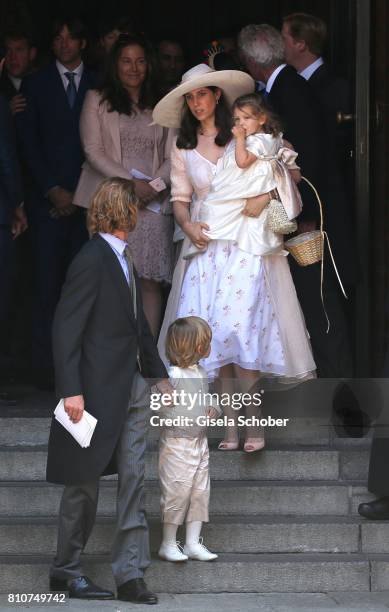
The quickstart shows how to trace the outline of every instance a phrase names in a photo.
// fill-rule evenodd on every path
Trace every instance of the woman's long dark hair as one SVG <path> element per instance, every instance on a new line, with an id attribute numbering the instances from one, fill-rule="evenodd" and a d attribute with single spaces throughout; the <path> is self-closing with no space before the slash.
<path id="1" fill-rule="evenodd" d="M 192 149 L 196 148 L 198 141 L 197 134 L 200 123 L 193 115 L 185 101 L 184 110 L 178 135 L 176 144 L 178 149 Z M 225 146 L 229 142 L 231 138 L 232 118 L 230 110 L 222 90 L 218 103 L 215 108 L 215 125 L 219 130 L 215 140 L 215 144 L 221 147 Z M 214 92 L 219 89 L 216 87 L 211 86 L 206 88 Z"/>
<path id="2" fill-rule="evenodd" d="M 155 69 L 154 67 L 155 63 L 153 50 L 149 42 L 143 36 L 128 34 L 121 34 L 113 46 L 108 56 L 103 82 L 100 91 L 102 95 L 101 103 L 108 102 L 109 112 L 116 112 L 129 115 L 133 112 L 133 103 L 127 91 L 123 86 L 118 75 L 118 63 L 121 52 L 125 47 L 136 45 L 141 47 L 144 51 L 147 64 L 147 69 L 146 76 L 141 88 L 138 105 L 138 109 L 152 109 L 156 102 L 156 88 L 154 79 Z"/>

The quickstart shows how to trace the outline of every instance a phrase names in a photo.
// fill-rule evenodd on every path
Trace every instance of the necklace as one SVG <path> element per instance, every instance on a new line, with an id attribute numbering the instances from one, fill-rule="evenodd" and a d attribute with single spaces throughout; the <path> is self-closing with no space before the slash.
<path id="1" fill-rule="evenodd" d="M 211 134 L 205 134 L 201 128 L 199 131 L 199 134 L 205 137 L 210 138 L 215 138 L 217 136 L 218 132 L 218 131 L 215 132 Z"/>

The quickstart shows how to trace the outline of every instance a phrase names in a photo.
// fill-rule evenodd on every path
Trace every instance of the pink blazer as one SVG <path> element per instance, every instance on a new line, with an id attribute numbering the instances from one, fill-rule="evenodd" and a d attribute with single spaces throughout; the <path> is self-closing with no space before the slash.
<path id="1" fill-rule="evenodd" d="M 88 208 L 91 199 L 103 179 L 113 177 L 132 178 L 130 174 L 122 165 L 122 160 L 118 112 L 107 112 L 107 101 L 100 105 L 101 95 L 97 90 L 89 90 L 86 95 L 83 106 L 80 119 L 80 136 L 86 159 L 82 167 L 82 172 L 74 196 L 74 204 L 83 207 Z M 153 163 L 153 178 L 160 177 L 170 186 L 170 152 L 175 134 L 175 130 L 170 130 L 154 124 L 155 140 Z M 169 194 L 161 204 L 161 210 L 165 215 L 172 212 Z"/>

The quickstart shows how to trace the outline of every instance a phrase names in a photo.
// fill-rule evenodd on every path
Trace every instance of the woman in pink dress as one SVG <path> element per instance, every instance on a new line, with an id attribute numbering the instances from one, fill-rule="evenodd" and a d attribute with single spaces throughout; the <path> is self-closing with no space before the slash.
<path id="1" fill-rule="evenodd" d="M 137 36 L 121 35 L 110 52 L 105 79 L 100 90 L 92 90 L 87 93 L 80 121 L 80 132 L 86 159 L 74 200 L 76 204 L 87 207 L 92 196 L 103 179 L 115 176 L 134 179 L 136 194 L 141 201 L 136 228 L 130 235 L 129 244 L 133 254 L 135 266 L 140 277 L 144 310 L 152 331 L 156 337 L 160 325 L 162 300 L 161 295 L 162 283 L 171 283 L 173 262 L 173 219 L 168 189 L 159 192 L 149 185 L 150 179 L 162 178 L 166 185 L 170 185 L 170 164 L 169 155 L 173 136 L 167 129 L 152 124 L 152 109 L 156 100 L 153 71 L 153 57 L 147 41 Z"/>

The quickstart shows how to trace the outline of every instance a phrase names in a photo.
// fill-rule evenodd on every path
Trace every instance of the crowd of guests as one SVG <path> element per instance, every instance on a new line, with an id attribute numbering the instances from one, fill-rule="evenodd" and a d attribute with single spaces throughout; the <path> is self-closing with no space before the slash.
<path id="1" fill-rule="evenodd" d="M 52 31 L 51 58 L 40 67 L 36 66 L 37 49 L 35 41 L 25 29 L 13 26 L 4 36 L 5 54 L 0 83 L 3 121 L 8 129 L 0 134 L 7 167 L 1 180 L 1 213 L 2 285 L 4 289 L 1 316 L 1 367 L 3 382 L 15 377 L 43 388 L 53 387 L 51 329 L 54 312 L 70 261 L 88 239 L 84 213 L 95 190 L 105 177 L 132 177 L 140 204 L 137 225 L 129 240 L 139 275 L 145 312 L 154 337 L 158 335 L 178 253 L 184 234 L 174 219 L 170 191 L 170 157 L 175 131 L 152 122 L 152 111 L 158 101 L 178 84 L 188 65 L 181 42 L 168 36 L 151 44 L 127 17 L 103 24 L 94 48 L 88 47 L 85 26 L 79 18 L 56 20 Z M 326 225 L 342 280 L 350 294 L 356 279 L 349 196 L 344 183 L 342 169 L 346 155 L 342 131 L 335 123 L 336 110 L 349 110 L 347 83 L 334 76 L 322 56 L 326 41 L 326 25 L 316 17 L 298 14 L 285 17 L 281 33 L 269 26 L 246 26 L 238 36 L 222 38 L 201 57 L 217 70 L 244 69 L 256 80 L 256 88 L 280 117 L 285 138 L 296 149 L 302 173 L 316 185 L 325 203 Z M 352 362 L 347 313 L 333 270 L 327 265 L 324 283 L 325 305 L 332 325 L 328 334 L 320 294 L 320 265 L 302 268 L 289 258 L 293 279 L 311 339 L 318 375 L 328 377 L 351 377 Z M 304 207 L 298 221 L 298 232 L 318 228 L 319 212 L 313 195 L 305 185 L 300 186 Z M 147 183 L 151 177 L 161 177 L 165 188 L 158 192 Z M 3 394 L 3 403 L 13 399 Z"/>
<path id="2" fill-rule="evenodd" d="M 130 422 L 134 415 L 128 409 L 130 371 L 151 363 L 151 376 L 163 379 L 168 375 L 162 362 L 171 363 L 170 379 L 217 376 L 222 389 L 234 378 L 242 389 L 252 390 L 260 373 L 297 380 L 314 377 L 351 378 L 353 370 L 348 313 L 335 272 L 326 259 L 323 282 L 320 263 L 302 268 L 281 254 L 282 244 L 256 241 L 246 246 L 250 230 L 263 237 L 260 217 L 274 195 L 292 194 L 304 204 L 297 218 L 297 233 L 313 231 L 320 226 L 320 213 L 313 192 L 301 180 L 301 173 L 317 188 L 323 199 L 325 224 L 343 284 L 352 296 L 358 273 L 353 242 L 351 200 L 345 180 L 347 149 L 343 130 L 336 125 L 336 112 L 350 110 L 348 84 L 334 75 L 322 57 L 327 35 L 324 22 L 313 16 L 297 13 L 284 18 L 281 32 L 269 25 L 247 25 L 233 37 L 220 38 L 205 51 L 207 61 L 188 70 L 182 45 L 171 36 L 152 43 L 126 18 L 103 25 L 93 52 L 88 48 L 86 30 L 80 18 L 55 20 L 52 31 L 50 60 L 36 68 L 36 43 L 22 27 L 5 33 L 5 58 L 1 65 L 0 100 L 0 363 L 2 384 L 14 378 L 50 390 L 53 386 L 52 324 L 69 265 L 74 261 L 57 314 L 57 376 L 68 413 L 76 423 L 82 416 L 84 390 L 76 376 L 89 374 L 95 404 L 101 408 L 101 419 L 111 419 L 105 409 L 107 355 L 114 347 L 93 344 L 106 331 L 121 359 L 111 361 L 112 379 L 121 374 L 119 431 L 125 414 Z M 199 543 L 202 523 L 207 521 L 209 492 L 208 449 L 203 435 L 174 432 L 162 439 L 160 474 L 163 495 L 164 529 L 160 557 L 173 561 L 213 560 L 216 556 Z M 100 444 L 109 443 L 104 454 L 70 465 L 70 471 L 82 464 L 86 474 L 93 470 L 93 485 L 82 492 L 90 501 L 88 521 L 93 524 L 98 492 L 98 480 L 118 442 L 115 436 L 101 436 Z M 115 545 L 120 599 L 156 604 L 156 598 L 122 563 L 120 537 Z M 184 470 L 188 491 L 203 490 L 198 499 L 179 492 L 189 507 L 187 514 L 168 511 L 178 494 L 169 476 L 183 465 L 190 454 L 197 471 Z M 54 482 L 79 485 L 79 473 L 67 475 L 55 434 L 64 439 L 59 426 L 52 431 L 48 478 Z M 363 517 L 388 518 L 389 500 L 387 489 L 372 468 L 369 488 L 383 498 L 359 508 Z M 223 220 L 226 209 L 211 208 L 215 192 L 221 196 L 223 186 L 228 191 L 225 199 L 247 232 L 231 240 Z M 244 185 L 268 161 L 268 178 L 254 194 L 240 194 L 241 208 L 236 208 L 238 180 Z M 62 590 L 71 575 L 59 550 L 51 575 L 51 588 Z M 246 427 L 245 452 L 255 452 L 265 447 L 259 426 Z M 75 585 L 73 596 L 109 598 L 113 595 L 87 582 Z M 219 450 L 230 451 L 240 447 L 237 425 L 229 425 Z M 128 331 L 127 313 L 121 320 L 114 318 L 123 304 L 128 304 L 133 326 L 125 344 L 121 330 Z M 175 545 L 177 527 L 186 519 L 187 537 L 184 553 Z M 218 236 L 202 215 L 206 208 L 224 223 Z M 77 505 L 72 487 L 65 491 L 62 512 Z M 116 228 L 112 211 L 123 219 L 131 208 L 131 225 Z M 140 547 L 143 567 L 148 565 L 146 531 Z M 104 192 L 100 204 L 86 222 L 86 209 Z M 376 456 L 387 456 L 387 441 L 373 447 Z M 285 163 L 282 177 L 275 177 L 273 160 Z M 119 260 L 133 298 L 131 311 L 127 288 L 115 258 Z M 13 397 L 1 392 L 0 403 L 15 404 Z M 118 500 L 126 506 L 130 492 L 123 488 Z M 127 449 L 123 449 L 121 471 L 127 474 Z M 80 316 L 80 338 L 74 332 L 74 315 Z M 64 368 L 58 367 L 58 354 L 65 350 Z M 82 546 L 77 545 L 73 562 L 78 563 Z M 254 416 L 257 408 L 248 406 L 246 416 Z M 126 302 L 116 290 L 124 287 Z M 117 303 L 109 315 L 113 295 Z M 77 516 L 72 528 L 79 533 Z M 133 263 L 140 279 L 135 283 Z M 95 377 L 96 359 L 101 376 Z M 103 267 L 110 256 L 110 270 Z M 219 414 L 211 406 L 208 415 Z M 154 344 L 159 336 L 159 355 Z M 201 481 L 196 490 L 195 473 Z M 326 311 L 331 324 L 327 330 Z"/>

